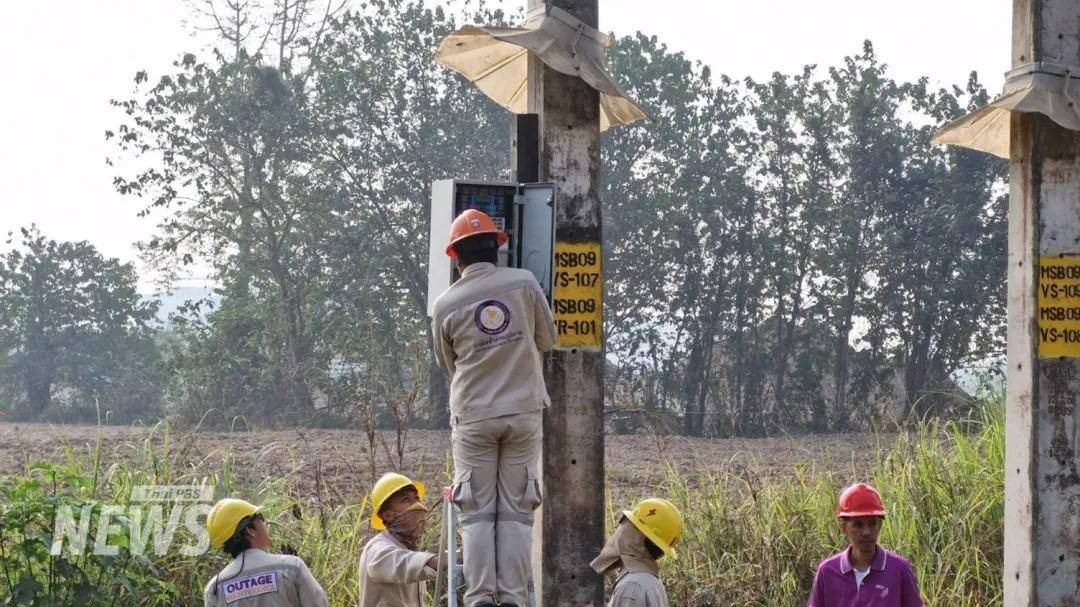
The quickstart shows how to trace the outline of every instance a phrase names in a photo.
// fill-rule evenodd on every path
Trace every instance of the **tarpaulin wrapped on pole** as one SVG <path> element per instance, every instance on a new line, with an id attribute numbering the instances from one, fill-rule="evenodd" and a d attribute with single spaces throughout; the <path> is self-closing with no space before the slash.
<path id="1" fill-rule="evenodd" d="M 646 114 L 622 92 L 604 68 L 604 53 L 612 38 L 583 23 L 569 13 L 554 6 L 549 12 L 540 7 L 529 12 L 524 28 L 466 26 L 450 34 L 443 39 L 434 57 L 437 62 L 460 73 L 478 86 L 482 92 L 506 109 L 517 114 L 527 113 L 528 57 L 531 52 L 550 68 L 562 73 L 580 77 L 600 93 L 600 128 L 602 132 L 613 126 L 628 124 L 647 118 Z"/>
<path id="2" fill-rule="evenodd" d="M 1010 114 L 1014 112 L 1043 114 L 1064 128 L 1080 131 L 1080 68 L 1041 62 L 1035 62 L 1007 72 L 1003 94 L 987 106 L 970 113 L 946 125 L 932 139 L 933 143 L 958 146 L 990 153 L 1003 158 L 1010 158 Z"/>

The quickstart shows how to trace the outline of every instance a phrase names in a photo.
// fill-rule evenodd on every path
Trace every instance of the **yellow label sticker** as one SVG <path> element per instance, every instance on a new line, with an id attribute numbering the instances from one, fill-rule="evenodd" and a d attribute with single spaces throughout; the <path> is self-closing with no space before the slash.
<path id="1" fill-rule="evenodd" d="M 1080 358 L 1080 258 L 1044 257 L 1040 261 L 1037 299 L 1038 355 L 1042 358 L 1067 357 Z"/>
<path id="2" fill-rule="evenodd" d="M 600 243 L 577 243 L 555 242 L 555 266 L 553 302 L 553 309 L 557 333 L 556 348 L 597 350 L 601 348 L 603 335 L 601 249 Z"/>

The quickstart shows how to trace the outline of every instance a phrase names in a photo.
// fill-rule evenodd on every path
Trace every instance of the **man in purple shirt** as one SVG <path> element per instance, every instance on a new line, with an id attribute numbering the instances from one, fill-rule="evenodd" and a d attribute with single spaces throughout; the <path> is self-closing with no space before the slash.
<path id="1" fill-rule="evenodd" d="M 903 558 L 879 546 L 877 541 L 885 515 L 884 505 L 878 492 L 870 486 L 860 483 L 847 488 L 841 494 L 837 510 L 837 517 L 850 545 L 847 549 L 821 562 L 818 567 L 808 607 L 923 607 L 912 566 Z"/>

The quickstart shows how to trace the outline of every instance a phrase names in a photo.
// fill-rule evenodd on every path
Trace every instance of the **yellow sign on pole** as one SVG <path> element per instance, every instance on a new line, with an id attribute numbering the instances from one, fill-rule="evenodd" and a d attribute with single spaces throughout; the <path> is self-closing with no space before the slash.
<path id="1" fill-rule="evenodd" d="M 1042 257 L 1040 261 L 1038 291 L 1037 325 L 1038 329 L 1038 354 L 1040 358 L 1052 358 L 1061 357 L 1080 358 L 1080 259 L 1071 257 Z"/>
<path id="2" fill-rule="evenodd" d="M 555 248 L 555 270 L 553 296 L 553 309 L 557 333 L 556 349 L 568 349 L 601 350 L 603 330 L 602 299 L 601 243 L 579 243 L 557 242 Z"/>

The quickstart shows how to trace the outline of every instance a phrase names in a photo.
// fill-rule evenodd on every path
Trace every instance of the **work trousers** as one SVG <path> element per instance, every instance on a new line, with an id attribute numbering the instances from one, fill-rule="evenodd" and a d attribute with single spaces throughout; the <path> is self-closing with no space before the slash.
<path id="1" fill-rule="evenodd" d="M 531 573 L 531 540 L 534 510 L 541 504 L 539 457 L 542 441 L 542 411 L 493 418 L 456 426 L 452 433 L 455 474 L 452 499 L 461 511 L 463 557 L 466 586 L 465 605 L 470 607 L 486 603 L 528 606 L 528 584 Z"/>

